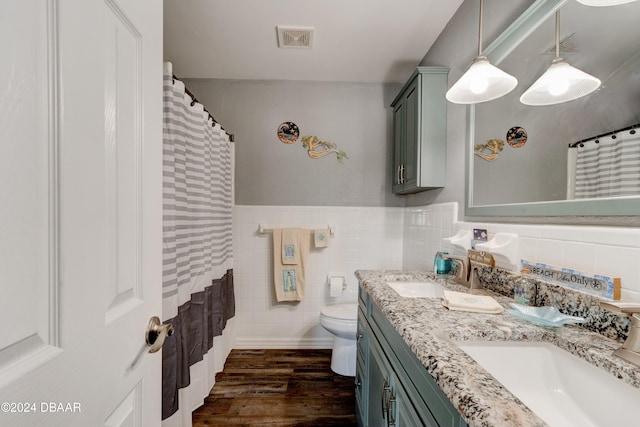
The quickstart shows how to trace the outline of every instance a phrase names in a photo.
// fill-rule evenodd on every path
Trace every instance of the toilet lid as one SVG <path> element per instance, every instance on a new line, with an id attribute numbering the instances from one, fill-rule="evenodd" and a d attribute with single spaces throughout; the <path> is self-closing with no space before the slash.
<path id="1" fill-rule="evenodd" d="M 321 310 L 321 314 L 327 317 L 346 320 L 357 320 L 357 316 L 358 304 L 337 304 L 335 305 L 327 306 Z"/>

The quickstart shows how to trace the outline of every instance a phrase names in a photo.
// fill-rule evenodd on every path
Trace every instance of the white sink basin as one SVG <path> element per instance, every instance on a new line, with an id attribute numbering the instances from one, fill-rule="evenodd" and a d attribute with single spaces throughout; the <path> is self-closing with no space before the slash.
<path id="1" fill-rule="evenodd" d="M 632 387 L 597 367 L 551 344 L 539 342 L 460 342 L 459 346 L 550 426 L 577 427 L 603 426 L 601 427 L 639 425 L 637 406 L 640 401 L 640 389 Z"/>
<path id="2" fill-rule="evenodd" d="M 440 284 L 429 281 L 419 281 L 414 282 L 404 281 L 398 281 L 396 282 L 392 281 L 386 283 L 402 297 L 417 298 L 417 297 L 438 298 L 442 297 L 444 288 Z"/>

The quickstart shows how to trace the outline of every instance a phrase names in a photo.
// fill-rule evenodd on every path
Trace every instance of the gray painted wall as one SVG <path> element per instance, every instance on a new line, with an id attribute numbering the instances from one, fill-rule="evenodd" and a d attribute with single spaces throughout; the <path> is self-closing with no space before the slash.
<path id="1" fill-rule="evenodd" d="M 479 2 L 475 0 L 465 0 L 439 37 L 420 63 L 426 66 L 450 66 L 449 78 L 449 88 L 461 77 L 477 54 L 478 44 L 478 30 Z M 407 196 L 406 206 L 420 206 L 434 203 L 459 202 L 461 214 L 465 205 L 465 170 L 467 106 L 448 103 L 447 112 L 446 187 L 441 190 L 429 191 Z M 511 22 L 532 4 L 533 0 L 490 0 L 484 4 L 483 45 L 487 45 L 509 26 Z"/>
<path id="2" fill-rule="evenodd" d="M 433 203 L 458 202 L 460 207 L 458 216 L 461 220 L 490 222 L 544 224 L 552 223 L 561 224 L 584 224 L 638 227 L 638 217 L 607 217 L 575 216 L 553 217 L 544 216 L 532 217 L 467 217 L 464 212 L 465 201 L 466 139 L 467 106 L 449 103 L 447 113 L 447 144 L 446 185 L 444 189 L 407 196 L 406 206 L 421 206 Z M 466 70 L 477 53 L 477 37 L 479 4 L 478 0 L 465 0 L 421 62 L 424 66 L 450 66 L 448 78 L 450 88 Z M 483 43 L 486 46 L 500 34 L 521 14 L 532 4 L 534 0 L 490 0 L 485 3 L 483 28 L 484 32 Z"/>
<path id="3" fill-rule="evenodd" d="M 236 171 L 235 182 L 235 203 L 241 205 L 382 206 L 403 206 L 405 198 L 393 195 L 391 190 L 392 122 L 390 104 L 403 84 L 386 84 L 284 81 L 264 81 L 201 79 L 185 79 L 186 85 L 224 127 L 229 132 L 235 135 Z M 292 121 L 299 126 L 301 135 L 316 135 L 322 140 L 333 142 L 350 157 L 340 164 L 333 153 L 318 159 L 310 158 L 300 139 L 294 144 L 282 144 L 277 137 L 277 127 L 284 121 Z"/>
<path id="4" fill-rule="evenodd" d="M 464 207 L 467 106 L 448 103 L 447 117 L 446 188 L 404 196 L 393 195 L 390 188 L 392 163 L 392 119 L 389 105 L 403 84 L 364 84 L 325 82 L 223 80 L 215 79 L 184 79 L 187 86 L 227 130 L 236 135 L 236 203 L 246 205 L 411 206 L 420 206 L 434 203 L 457 202 Z M 479 1 L 465 0 L 436 42 L 419 65 L 450 66 L 449 87 L 463 74 L 477 53 L 477 41 Z M 300 141 L 290 145 L 282 144 L 275 135 L 278 125 L 285 121 L 292 121 L 299 125 L 302 135 L 310 134 L 335 143 L 351 157 L 340 164 L 333 157 L 310 159 Z M 484 45 L 488 44 L 531 4 L 533 0 L 492 0 L 485 3 L 484 26 Z"/>
<path id="5" fill-rule="evenodd" d="M 640 61 L 637 54 L 640 29 L 636 24 L 640 11 L 640 3 L 605 8 L 587 7 L 577 2 L 569 2 L 561 8 L 561 39 L 570 35 L 569 50 L 560 53 L 571 64 L 602 79 L 601 88 L 588 96 L 564 103 L 542 107 L 524 105 L 518 100 L 523 92 L 545 72 L 555 54 L 547 49 L 552 46 L 555 32 L 555 20 L 552 15 L 500 63 L 500 67 L 518 78 L 518 87 L 508 95 L 476 107 L 475 139 L 477 143 L 496 138 L 506 139 L 506 130 L 513 126 L 523 126 L 528 132 L 528 142 L 521 148 L 513 149 L 507 144 L 495 162 L 487 162 L 475 156 L 474 181 L 474 203 L 479 205 L 556 200 L 566 200 L 567 162 L 568 144 L 640 122 L 640 81 L 637 77 Z"/>

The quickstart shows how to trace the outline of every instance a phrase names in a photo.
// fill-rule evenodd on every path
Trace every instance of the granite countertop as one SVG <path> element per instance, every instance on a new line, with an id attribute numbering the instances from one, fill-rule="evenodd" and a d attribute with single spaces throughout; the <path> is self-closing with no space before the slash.
<path id="1" fill-rule="evenodd" d="M 449 310 L 443 307 L 440 298 L 403 298 L 387 285 L 387 281 L 420 281 L 437 279 L 449 290 L 493 296 L 505 309 L 512 299 L 484 289 L 471 291 L 467 288 L 435 277 L 433 273 L 417 272 L 357 270 L 355 274 L 361 285 L 369 294 L 373 303 L 377 305 L 470 426 L 545 426 L 546 424 L 469 356 L 456 345 L 456 341 L 539 341 L 551 343 L 601 368 L 631 385 L 640 388 L 640 368 L 611 355 L 621 343 L 576 325 L 568 325 L 558 328 L 546 328 L 535 325 L 505 312 L 501 314 L 484 314 Z"/>

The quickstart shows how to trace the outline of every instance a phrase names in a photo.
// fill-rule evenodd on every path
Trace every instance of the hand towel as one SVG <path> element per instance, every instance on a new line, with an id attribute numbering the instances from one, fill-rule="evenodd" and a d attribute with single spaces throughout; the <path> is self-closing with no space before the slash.
<path id="1" fill-rule="evenodd" d="M 498 314 L 503 312 L 504 308 L 493 298 L 489 296 L 477 295 L 463 293 L 444 290 L 443 295 L 442 305 L 446 307 L 450 310 L 474 312 L 492 314 Z"/>
<path id="2" fill-rule="evenodd" d="M 318 229 L 314 230 L 314 244 L 315 248 L 324 248 L 328 247 L 330 235 L 330 231 L 327 227 L 326 229 Z"/>
<path id="3" fill-rule="evenodd" d="M 299 240 L 298 232 L 302 229 L 292 228 L 281 229 L 282 242 L 281 245 L 281 261 L 283 265 L 297 265 L 300 261 L 300 249 L 298 244 Z M 274 257 L 275 255 L 277 252 L 274 252 Z"/>
<path id="4" fill-rule="evenodd" d="M 282 253 L 283 229 L 273 229 L 273 235 L 274 283 L 276 298 L 277 302 L 290 301 L 302 301 L 304 298 L 305 276 L 305 272 L 310 244 L 310 231 L 303 229 L 297 229 L 296 236 L 292 243 L 297 247 L 299 260 L 298 264 L 283 264 L 283 258 L 279 255 Z"/>

